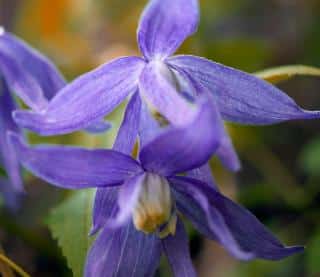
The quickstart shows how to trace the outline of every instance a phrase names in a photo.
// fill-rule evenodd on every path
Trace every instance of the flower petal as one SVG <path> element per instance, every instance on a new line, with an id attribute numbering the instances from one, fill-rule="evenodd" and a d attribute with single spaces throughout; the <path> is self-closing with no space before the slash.
<path id="1" fill-rule="evenodd" d="M 168 63 L 175 68 L 186 73 L 206 87 L 213 94 L 222 115 L 225 120 L 231 121 L 243 124 L 251 124 L 260 125 L 271 124 L 294 119 L 312 119 L 320 117 L 320 111 L 306 111 L 301 108 L 288 96 L 279 89 L 264 81 L 254 76 L 232 68 L 201 58 L 193 56 L 177 56 L 170 59 Z"/>
<path id="2" fill-rule="evenodd" d="M 223 165 L 225 167 L 234 172 L 239 171 L 241 167 L 241 164 L 238 156 L 232 142 L 230 137 L 226 129 L 222 138 L 222 139 L 221 143 L 216 153 L 217 156 Z"/>
<path id="3" fill-rule="evenodd" d="M 103 277 L 124 276 L 138 277 L 145 276 L 153 276 L 160 261 L 161 249 L 161 242 L 155 235 L 144 235 L 143 233 L 136 230 L 131 222 L 126 225 L 118 229 L 111 229 L 105 228 L 99 235 L 91 248 L 87 258 L 85 270 L 85 276 L 88 277 L 105 276 Z"/>
<path id="4" fill-rule="evenodd" d="M 211 239 L 215 239 L 219 242 L 232 254 L 237 258 L 246 260 L 254 258 L 258 258 L 270 260 L 279 260 L 299 252 L 303 251 L 304 248 L 299 246 L 291 247 L 286 247 L 268 230 L 259 222 L 257 218 L 244 208 L 236 204 L 211 187 L 197 180 L 184 177 L 170 178 L 171 185 L 173 185 L 179 209 L 193 222 L 198 229 Z"/>
<path id="5" fill-rule="evenodd" d="M 199 9 L 197 0 L 177 0 L 173 1 L 169 0 L 151 0 L 143 12 L 138 29 L 138 41 L 140 49 L 146 59 L 158 58 L 159 57 L 164 58 L 173 54 L 186 38 L 196 31 L 199 20 Z"/>
<path id="6" fill-rule="evenodd" d="M 161 131 L 160 125 L 159 124 L 153 116 L 151 115 L 149 110 L 147 106 L 144 102 L 142 102 L 139 129 L 139 138 L 140 148 L 141 148 L 155 138 L 155 136 L 159 134 Z"/>
<path id="7" fill-rule="evenodd" d="M 169 176 L 177 173 L 194 169 L 206 163 L 214 152 L 218 147 L 220 142 L 222 127 L 220 123 L 220 117 L 218 116 L 218 112 L 212 102 L 208 100 L 200 105 L 198 114 L 192 122 L 184 127 L 176 128 L 172 127 L 167 131 L 163 133 L 142 148 L 140 155 L 140 160 L 144 168 L 149 171 L 155 172 L 164 176 Z"/>
<path id="8" fill-rule="evenodd" d="M 197 179 L 208 184 L 218 190 L 218 187 L 217 187 L 213 176 L 211 170 L 209 163 L 207 163 L 204 165 L 187 172 L 187 176 L 194 179 Z"/>
<path id="9" fill-rule="evenodd" d="M 173 236 L 169 236 L 162 240 L 162 244 L 165 253 L 168 258 L 172 270 L 175 276 L 184 277 L 195 277 L 197 276 L 191 260 L 189 247 L 188 244 L 188 237 L 186 233 L 185 229 L 180 219 L 177 223 L 176 234 Z"/>
<path id="10" fill-rule="evenodd" d="M 37 111 L 43 110 L 47 105 L 47 99 L 51 99 L 56 93 L 59 90 L 65 85 L 65 81 L 55 66 L 44 56 L 16 37 L 9 33 L 5 32 L 0 36 L 0 67 L 1 71 L 8 83 L 11 90 L 15 91 L 20 98 L 29 106 L 33 109 Z"/>
<path id="11" fill-rule="evenodd" d="M 145 64 L 141 58 L 135 57 L 125 57 L 113 61 L 100 67 L 99 68 L 80 77 L 62 89 L 51 101 L 46 111 L 40 114 L 23 111 L 18 111 L 14 113 L 14 118 L 19 125 L 32 130 L 43 135 L 61 134 L 70 132 L 87 127 L 93 122 L 109 113 L 129 94 L 136 90 L 139 76 L 141 71 Z"/>
<path id="12" fill-rule="evenodd" d="M 118 209 L 117 204 L 118 195 L 119 187 L 108 187 L 104 188 L 98 188 L 95 195 L 94 205 L 93 209 L 92 218 L 92 226 L 90 231 L 90 235 L 93 235 L 99 231 L 105 224 L 108 220 L 114 217 Z"/>
<path id="13" fill-rule="evenodd" d="M 134 147 L 138 134 L 140 118 L 141 106 L 141 101 L 138 91 L 132 97 L 129 102 L 126 109 L 123 120 L 117 135 L 113 148 L 116 151 L 122 152 L 122 153 L 130 155 Z"/>
<path id="14" fill-rule="evenodd" d="M 92 123 L 87 127 L 86 126 L 85 131 L 90 132 L 88 133 L 96 134 L 103 133 L 107 131 L 112 128 L 112 124 L 109 122 L 103 119 L 98 119 L 97 121 Z"/>
<path id="15" fill-rule="evenodd" d="M 19 210 L 23 198 L 23 194 L 18 192 L 14 190 L 9 180 L 3 179 L 5 178 L 0 178 L 0 195 L 2 195 L 2 199 L 3 197 L 5 207 L 10 211 L 15 213 L 16 212 Z"/>
<path id="16" fill-rule="evenodd" d="M 105 223 L 112 228 L 118 227 L 129 221 L 132 215 L 134 207 L 135 207 L 139 198 L 140 193 L 145 175 L 143 174 L 139 174 L 127 180 L 121 185 L 119 189 L 118 200 L 118 205 L 119 209 L 117 213 L 114 218 Z"/>
<path id="17" fill-rule="evenodd" d="M 140 77 L 139 84 L 139 88 L 140 92 L 148 104 L 149 104 L 154 108 L 169 121 L 174 125 L 178 125 L 185 124 L 194 114 L 195 110 L 193 106 L 181 95 L 179 93 L 167 78 L 163 72 L 169 70 L 168 68 L 162 68 L 167 66 L 161 62 L 150 62 L 145 68 L 142 73 Z"/>
<path id="18" fill-rule="evenodd" d="M 9 90 L 5 81 L 0 78 L 0 159 L 2 162 L 9 178 L 10 182 L 13 187 L 12 190 L 23 191 L 23 184 L 22 179 L 20 173 L 20 167 L 18 159 L 16 154 L 12 146 L 8 144 L 7 137 L 7 131 L 11 131 L 19 133 L 18 128 L 14 122 L 11 115 L 12 111 L 15 110 L 16 104 L 15 106 L 14 100 L 10 94 Z"/>
<path id="19" fill-rule="evenodd" d="M 16 135 L 11 133 L 9 137 L 12 144 L 13 145 L 21 163 L 35 175 L 59 187 L 74 189 L 78 189 L 90 187 L 100 187 L 118 185 L 128 178 L 142 171 L 138 163 L 130 157 L 115 151 L 102 149 L 90 150 L 80 148 L 61 146 L 47 146 L 29 147 Z"/>

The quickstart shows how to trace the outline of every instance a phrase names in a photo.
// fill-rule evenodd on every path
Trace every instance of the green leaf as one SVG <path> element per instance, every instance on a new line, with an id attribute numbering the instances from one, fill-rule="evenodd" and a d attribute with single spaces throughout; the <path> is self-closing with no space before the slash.
<path id="1" fill-rule="evenodd" d="M 256 76 L 269 82 L 275 84 L 289 79 L 294 77 L 295 76 L 299 75 L 306 76 L 319 76 L 320 78 L 320 68 L 302 65 L 290 65 L 286 66 L 282 66 L 268 69 L 255 73 Z"/>
<path id="2" fill-rule="evenodd" d="M 92 239 L 88 236 L 91 225 L 91 214 L 94 192 L 93 190 L 82 190 L 73 193 L 67 200 L 56 207 L 52 210 L 47 219 L 47 224 L 54 238 L 57 239 L 58 243 L 62 250 L 63 255 L 66 257 L 68 266 L 71 268 L 75 277 L 79 277 L 83 276 L 83 271 L 86 255 L 92 241 Z"/>
<path id="3" fill-rule="evenodd" d="M 320 228 L 311 239 L 308 243 L 308 245 L 306 249 L 307 259 L 307 265 L 309 276 L 315 275 L 313 276 L 319 276 L 314 274 L 320 274 L 320 265 L 319 261 L 320 253 Z"/>
<path id="4" fill-rule="evenodd" d="M 304 146 L 304 147 L 300 155 L 300 166 L 309 174 L 319 177 L 320 175 L 319 169 L 320 159 L 320 137 L 317 137 Z"/>

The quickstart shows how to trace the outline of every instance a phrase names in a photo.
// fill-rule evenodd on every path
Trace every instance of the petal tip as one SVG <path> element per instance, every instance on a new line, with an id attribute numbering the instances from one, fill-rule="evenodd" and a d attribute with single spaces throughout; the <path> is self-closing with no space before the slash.
<path id="1" fill-rule="evenodd" d="M 5 34 L 5 28 L 4 27 L 0 25 L 0 36 Z"/>

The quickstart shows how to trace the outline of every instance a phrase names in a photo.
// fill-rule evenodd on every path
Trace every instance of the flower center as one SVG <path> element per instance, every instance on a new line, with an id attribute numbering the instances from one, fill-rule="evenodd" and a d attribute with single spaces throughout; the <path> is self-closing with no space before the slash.
<path id="1" fill-rule="evenodd" d="M 157 233 L 158 236 L 162 238 L 175 233 L 177 217 L 175 211 L 174 201 L 171 194 L 170 187 L 166 179 L 156 174 L 150 173 L 146 173 L 143 182 L 139 197 L 133 213 L 133 221 L 136 229 L 148 234 L 153 233 Z"/>

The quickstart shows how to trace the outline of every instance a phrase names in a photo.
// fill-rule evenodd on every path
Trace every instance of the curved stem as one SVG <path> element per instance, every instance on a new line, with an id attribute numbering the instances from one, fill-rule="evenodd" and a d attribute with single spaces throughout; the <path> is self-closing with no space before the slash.
<path id="1" fill-rule="evenodd" d="M 20 276 L 25 277 L 32 277 L 27 273 L 23 270 L 23 269 L 8 258 L 2 254 L 0 252 L 0 260 L 1 260 L 7 264 L 19 274 Z"/>

